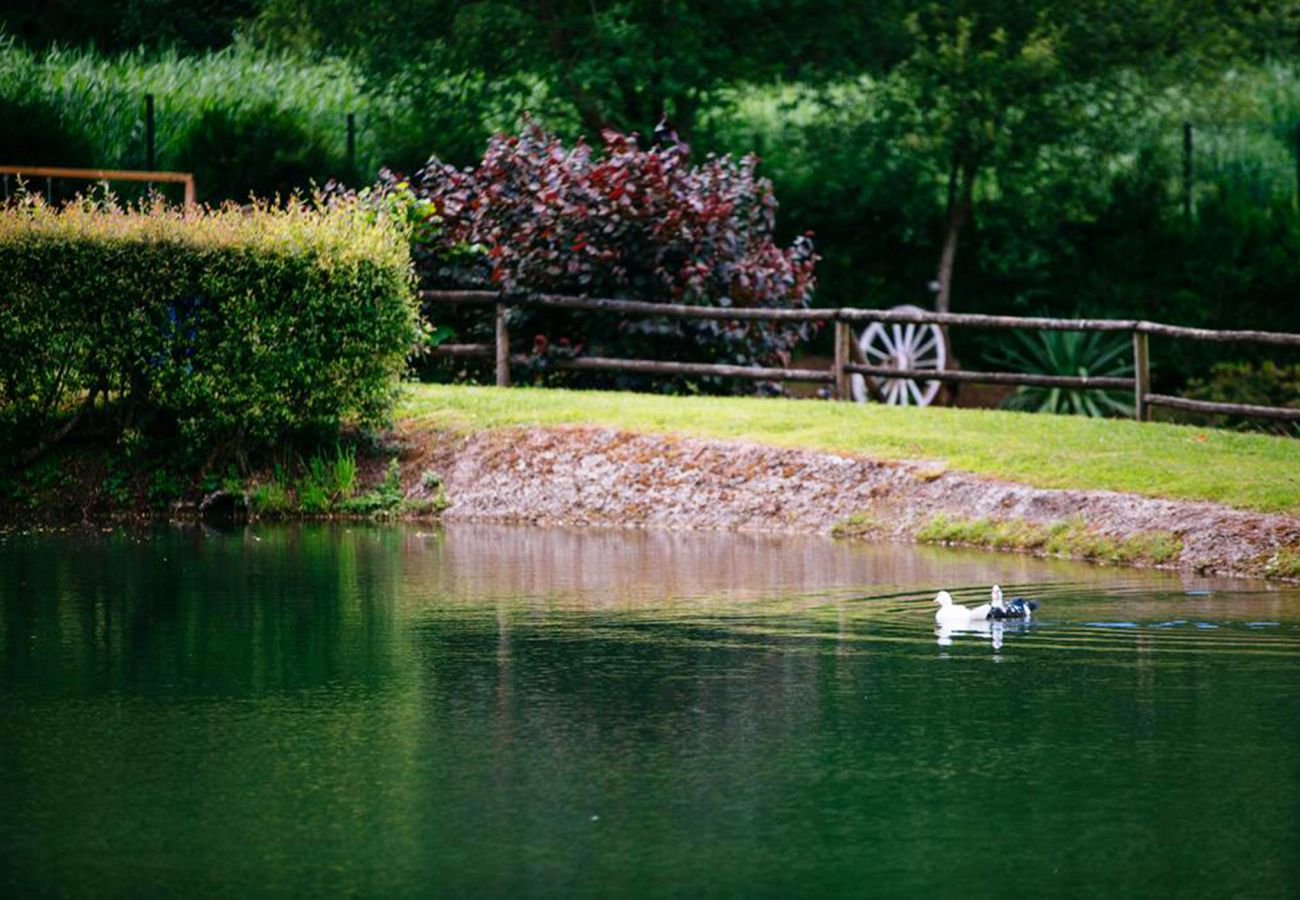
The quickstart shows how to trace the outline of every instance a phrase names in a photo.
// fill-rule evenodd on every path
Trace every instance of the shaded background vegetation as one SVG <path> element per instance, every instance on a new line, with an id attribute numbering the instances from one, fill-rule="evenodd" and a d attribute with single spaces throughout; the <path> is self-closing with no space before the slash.
<path id="1" fill-rule="evenodd" d="M 179 0 L 49 0 L 5 8 L 0 21 L 0 119 L 24 124 L 0 133 L 0 159 L 17 162 L 141 166 L 144 160 L 144 93 L 157 96 L 159 167 L 195 169 L 205 199 L 241 198 L 338 178 L 361 186 L 383 166 L 413 172 L 432 154 L 457 166 L 476 163 L 491 133 L 517 129 L 524 111 L 560 137 L 597 139 L 606 126 L 648 135 L 665 115 L 701 161 L 706 153 L 759 153 L 779 200 L 778 241 L 813 230 L 819 254 L 817 305 L 887 306 L 907 302 L 967 311 L 1139 316 L 1192 325 L 1300 331 L 1300 220 L 1297 175 L 1300 117 L 1300 5 L 1201 0 L 1173 5 L 1139 0 L 859 4 L 848 0 L 748 0 L 723 7 L 664 0 L 484 2 L 437 0 L 232 0 L 216 4 Z M 1155 347 L 1158 384 L 1175 387 L 1245 348 Z M 998 349 L 961 334 L 957 354 L 969 365 Z M 1190 192 L 1184 180 L 1184 121 L 1194 123 Z M 346 114 L 357 117 L 355 154 L 348 156 Z"/>

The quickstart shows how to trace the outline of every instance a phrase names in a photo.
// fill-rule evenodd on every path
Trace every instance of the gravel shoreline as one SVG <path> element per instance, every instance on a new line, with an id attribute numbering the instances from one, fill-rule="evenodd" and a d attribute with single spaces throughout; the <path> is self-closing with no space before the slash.
<path id="1" fill-rule="evenodd" d="M 870 520 L 872 539 L 910 541 L 936 515 L 1047 524 L 1071 519 L 1108 538 L 1123 539 L 1156 531 L 1171 533 L 1182 541 L 1181 554 L 1160 566 L 1217 575 L 1278 576 L 1278 555 L 1300 554 L 1300 518 L 1244 511 L 1206 502 L 1164 500 L 1117 492 L 1040 489 L 951 470 L 934 461 L 890 462 L 836 453 L 779 448 L 757 444 L 580 427 L 512 428 L 456 434 L 409 425 L 400 430 L 405 483 L 418 495 L 424 471 L 438 472 L 449 504 L 442 516 L 447 521 L 782 533 L 827 534 L 853 516 Z"/>

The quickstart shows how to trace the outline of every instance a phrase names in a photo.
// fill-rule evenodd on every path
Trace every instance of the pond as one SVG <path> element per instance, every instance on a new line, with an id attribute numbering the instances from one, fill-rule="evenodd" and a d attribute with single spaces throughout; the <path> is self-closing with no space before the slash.
<path id="1" fill-rule="evenodd" d="M 8 534 L 0 539 L 0 890 L 6 895 L 404 896 L 987 895 L 1007 891 L 1077 895 L 1294 896 L 1300 888 L 1300 589 L 929 548 L 759 536 L 550 530 L 461 525 L 431 532 L 409 527 L 252 527 L 224 533 L 194 526 L 138 531 Z M 1042 601 L 1032 623 L 986 633 L 935 635 L 932 598 L 939 587 L 977 604 L 993 582 Z"/>

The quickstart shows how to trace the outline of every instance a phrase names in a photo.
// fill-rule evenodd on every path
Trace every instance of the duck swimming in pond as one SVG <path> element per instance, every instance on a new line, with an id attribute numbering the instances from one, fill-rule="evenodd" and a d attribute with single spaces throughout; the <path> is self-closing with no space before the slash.
<path id="1" fill-rule="evenodd" d="M 997 584 L 992 587 L 992 601 L 986 614 L 986 618 L 995 620 L 1010 619 L 1030 619 L 1033 611 L 1038 608 L 1038 602 L 1022 597 L 1018 597 L 1008 601 L 1004 601 L 1002 589 Z"/>
<path id="2" fill-rule="evenodd" d="M 1000 588 L 995 585 L 992 590 L 992 601 L 975 607 L 970 610 L 970 615 L 971 619 L 981 621 L 996 618 L 992 615 L 993 603 L 1001 598 Z"/>
<path id="3" fill-rule="evenodd" d="M 941 607 L 936 611 L 935 618 L 936 623 L 942 627 L 957 627 L 967 625 L 971 620 L 973 611 L 962 605 L 954 603 L 950 594 L 946 591 L 940 590 L 933 601 Z"/>

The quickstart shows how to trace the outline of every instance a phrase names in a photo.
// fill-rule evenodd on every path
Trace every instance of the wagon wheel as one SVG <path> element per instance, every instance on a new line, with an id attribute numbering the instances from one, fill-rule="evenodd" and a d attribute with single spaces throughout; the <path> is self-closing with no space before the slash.
<path id="1" fill-rule="evenodd" d="M 859 336 L 858 341 L 867 365 L 904 370 L 944 371 L 947 360 L 946 340 L 941 327 L 931 324 L 888 324 L 873 322 Z M 884 401 L 891 405 L 930 405 L 942 386 L 940 381 L 877 376 Z M 854 374 L 851 379 L 852 398 L 858 402 L 865 402 L 868 396 L 862 375 Z M 893 307 L 894 311 L 923 312 L 920 308 L 910 305 Z"/>

